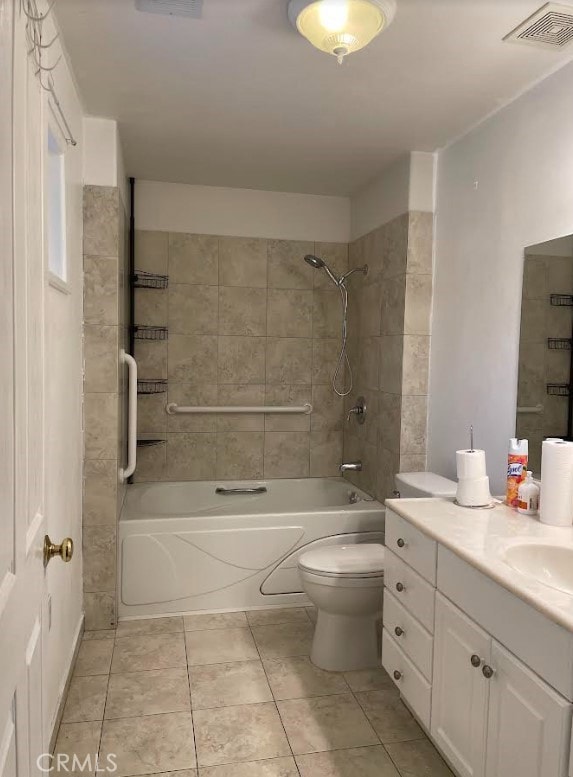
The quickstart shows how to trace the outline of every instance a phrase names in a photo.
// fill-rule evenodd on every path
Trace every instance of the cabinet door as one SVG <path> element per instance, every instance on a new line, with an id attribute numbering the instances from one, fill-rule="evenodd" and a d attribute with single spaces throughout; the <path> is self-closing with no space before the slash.
<path id="1" fill-rule="evenodd" d="M 436 608 L 431 733 L 437 744 L 451 762 L 461 777 L 483 777 L 485 768 L 485 751 L 489 684 L 481 672 L 484 662 L 490 663 L 491 637 L 439 593 L 436 597 Z M 508 777 L 514 772 L 506 772 L 503 777 Z M 479 656 L 480 664 L 476 667 L 477 660 L 475 656 Z"/>
<path id="2" fill-rule="evenodd" d="M 486 777 L 506 777 L 512 773 L 521 777 L 567 777 L 571 725 L 571 704 L 551 688 L 503 647 L 493 642 L 491 663 L 494 673 L 490 681 L 490 693 L 486 769 Z"/>

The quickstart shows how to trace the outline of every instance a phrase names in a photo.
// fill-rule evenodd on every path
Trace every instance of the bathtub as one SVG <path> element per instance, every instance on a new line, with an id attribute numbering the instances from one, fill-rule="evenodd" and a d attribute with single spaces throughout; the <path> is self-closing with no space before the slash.
<path id="1" fill-rule="evenodd" d="M 216 481 L 140 484 L 128 486 L 119 525 L 120 618 L 175 613 L 253 609 L 273 605 L 291 605 L 308 603 L 301 586 L 297 568 L 298 557 L 305 550 L 325 545 L 364 542 L 384 542 L 384 509 L 382 505 L 341 478 L 314 478 L 242 482 Z M 238 494 L 219 494 L 216 488 L 267 489 L 261 493 Z"/>

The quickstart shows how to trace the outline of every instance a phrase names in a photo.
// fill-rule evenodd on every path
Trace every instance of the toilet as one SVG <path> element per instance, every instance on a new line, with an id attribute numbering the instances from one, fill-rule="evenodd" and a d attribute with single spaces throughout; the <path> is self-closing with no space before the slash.
<path id="1" fill-rule="evenodd" d="M 349 671 L 379 666 L 381 658 L 378 631 L 382 610 L 385 548 L 381 544 L 364 543 L 324 547 L 304 553 L 299 557 L 298 566 L 304 591 L 319 611 L 311 651 L 311 663 L 322 669 L 330 671 Z M 397 492 L 404 498 L 440 497 L 454 499 L 457 483 L 433 473 L 417 472 L 413 473 L 399 473 L 395 478 Z"/>

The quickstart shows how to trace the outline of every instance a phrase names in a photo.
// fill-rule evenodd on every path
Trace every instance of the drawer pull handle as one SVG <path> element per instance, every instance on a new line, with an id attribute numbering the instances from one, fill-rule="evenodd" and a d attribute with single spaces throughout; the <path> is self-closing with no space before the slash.
<path id="1" fill-rule="evenodd" d="M 402 673 L 399 671 L 394 669 L 393 676 L 396 681 L 399 681 L 402 677 Z"/>
<path id="2" fill-rule="evenodd" d="M 495 673 L 493 668 L 486 664 L 486 665 L 483 666 L 482 671 L 483 676 L 487 679 L 491 679 Z"/>
<path id="3" fill-rule="evenodd" d="M 396 626 L 394 631 L 396 636 L 399 637 L 403 635 L 404 634 L 404 630 L 401 627 L 397 626 Z"/>
<path id="4" fill-rule="evenodd" d="M 399 592 L 403 592 L 405 589 L 403 583 L 399 582 L 396 585 L 396 590 Z"/>
<path id="5" fill-rule="evenodd" d="M 403 538 L 399 538 L 397 541 L 397 546 L 400 548 L 404 548 L 406 544 L 405 540 Z"/>
<path id="6" fill-rule="evenodd" d="M 471 657 L 470 662 L 471 660 L 471 664 L 474 668 L 478 668 L 481 664 L 481 660 L 479 656 L 477 654 L 473 654 Z"/>

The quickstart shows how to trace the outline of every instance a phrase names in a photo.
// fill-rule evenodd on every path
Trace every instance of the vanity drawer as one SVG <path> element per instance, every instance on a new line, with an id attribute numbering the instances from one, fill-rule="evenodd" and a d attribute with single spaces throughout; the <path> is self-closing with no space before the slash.
<path id="1" fill-rule="evenodd" d="M 434 632 L 435 589 L 416 572 L 403 561 L 386 548 L 385 555 L 385 565 L 384 580 L 385 586 L 409 612 L 415 616 L 430 633 Z"/>
<path id="2" fill-rule="evenodd" d="M 399 690 L 403 699 L 417 716 L 425 727 L 429 730 L 430 724 L 431 696 L 431 686 L 401 649 L 397 646 L 385 628 L 382 635 L 382 664 Z"/>
<path id="3" fill-rule="evenodd" d="M 395 642 L 413 662 L 426 678 L 431 682 L 432 676 L 433 650 L 433 637 L 396 599 L 387 588 L 384 593 L 383 624 Z"/>
<path id="4" fill-rule="evenodd" d="M 437 550 L 437 543 L 424 534 L 391 510 L 387 510 L 385 520 L 385 545 L 403 559 L 423 577 L 435 586 L 436 582 Z"/>

